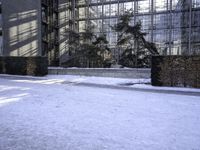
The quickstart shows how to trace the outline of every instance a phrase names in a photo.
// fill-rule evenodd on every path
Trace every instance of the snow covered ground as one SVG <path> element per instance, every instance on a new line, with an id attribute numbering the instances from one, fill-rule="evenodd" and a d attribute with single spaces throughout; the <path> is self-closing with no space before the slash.
<path id="1" fill-rule="evenodd" d="M 193 92 L 198 92 L 200 96 L 200 89 L 190 88 L 186 88 L 176 87 L 178 88 L 172 87 L 157 87 L 151 86 L 151 79 L 131 79 L 119 78 L 99 77 L 78 76 L 74 75 L 48 75 L 44 77 L 19 76 L 7 75 L 0 74 L 0 77 L 3 78 L 8 78 L 19 79 L 21 80 L 16 80 L 16 82 L 36 83 L 51 84 L 53 81 L 53 83 L 62 84 L 86 84 L 105 85 L 125 87 L 129 87 L 141 89 L 147 89 L 158 90 L 174 91 Z"/>
<path id="2" fill-rule="evenodd" d="M 62 82 L 69 83 L 75 83 L 73 84 L 82 83 L 91 83 L 105 85 L 118 85 L 126 83 L 136 83 L 140 84 L 144 83 L 145 84 L 150 83 L 150 79 L 132 79 L 118 78 L 100 77 L 91 77 L 85 76 L 67 75 L 48 75 L 44 77 L 42 77 L 20 76 L 6 75 L 0 74 L 0 77 L 3 78 L 20 78 L 22 79 L 17 81 L 19 82 L 23 82 L 36 83 L 44 82 L 44 80 L 46 80 L 45 83 L 46 84 L 50 83 L 47 81 L 53 81 L 59 83 L 64 83 Z M 36 80 L 28 80 L 30 79 L 38 79 Z M 38 80 L 39 79 L 41 80 Z"/>
<path id="3" fill-rule="evenodd" d="M 74 86 L 74 84 L 85 81 L 98 82 L 97 78 L 75 77 L 48 76 L 43 78 L 30 78 L 16 77 L 10 78 L 4 77 L 0 77 L 0 150 L 80 150 L 169 150 L 200 150 L 200 97 L 194 96 L 189 96 L 173 95 L 145 92 L 120 90 L 79 86 Z M 112 81 L 112 84 L 121 83 L 130 79 L 121 79 L 121 81 Z M 108 79 L 103 78 L 100 83 L 108 83 Z"/>

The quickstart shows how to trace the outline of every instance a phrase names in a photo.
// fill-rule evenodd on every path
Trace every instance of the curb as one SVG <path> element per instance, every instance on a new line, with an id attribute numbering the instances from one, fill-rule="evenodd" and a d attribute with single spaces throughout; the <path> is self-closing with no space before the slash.
<path id="1" fill-rule="evenodd" d="M 119 90 L 125 90 L 134 91 L 143 92 L 156 93 L 171 94 L 179 95 L 194 96 L 200 96 L 200 92 L 186 91 L 170 90 L 169 90 L 159 89 L 161 90 L 153 89 L 142 88 L 130 87 L 123 86 L 111 85 L 96 84 L 90 83 L 77 83 L 72 85 L 77 86 L 83 86 L 90 87 L 103 88 L 107 88 Z"/>

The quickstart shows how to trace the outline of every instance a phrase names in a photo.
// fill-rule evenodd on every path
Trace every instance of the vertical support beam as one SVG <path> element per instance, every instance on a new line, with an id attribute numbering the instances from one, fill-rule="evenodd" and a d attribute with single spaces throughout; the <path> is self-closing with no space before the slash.
<path id="1" fill-rule="evenodd" d="M 188 49 L 189 47 L 188 51 L 188 55 L 191 55 L 192 54 L 191 45 L 191 41 L 192 27 L 192 0 L 190 0 L 189 5 L 189 42 L 188 40 L 189 44 Z"/>
<path id="2" fill-rule="evenodd" d="M 138 10 L 136 9 L 138 9 L 137 5 L 138 1 L 136 0 L 134 0 L 134 24 L 136 24 L 136 15 Z"/>
<path id="3" fill-rule="evenodd" d="M 105 18 L 104 14 L 105 16 L 104 11 L 104 1 L 102 1 L 102 32 L 104 32 L 104 16 Z"/>
<path id="4" fill-rule="evenodd" d="M 76 31 L 75 30 L 75 0 L 72 0 L 72 22 L 73 20 L 72 30 Z"/>
<path id="5" fill-rule="evenodd" d="M 117 16 L 118 14 L 117 18 L 119 18 L 120 13 L 119 12 L 119 0 L 117 2 L 117 8 L 118 6 L 117 11 Z"/>
<path id="6" fill-rule="evenodd" d="M 84 11 L 85 15 L 85 21 L 84 19 L 85 23 L 85 29 L 87 24 L 87 23 L 89 15 L 88 17 L 88 5 L 89 5 L 87 0 L 85 0 L 84 9 L 85 7 Z"/>
<path id="7" fill-rule="evenodd" d="M 41 29 L 38 34 L 39 34 L 39 35 L 41 38 L 39 41 L 38 39 L 38 47 L 39 51 L 38 49 L 38 55 L 41 56 L 42 56 L 42 50 L 43 48 L 42 47 L 42 37 L 43 39 L 42 34 L 42 2 L 41 0 L 38 4 L 38 10 L 40 13 L 41 17 L 38 18 L 38 22 L 41 22 L 37 25 L 39 26 L 37 27 Z"/>
<path id="8" fill-rule="evenodd" d="M 117 50 L 114 50 L 114 55 L 116 60 L 117 59 L 117 64 L 119 64 L 119 57 L 120 53 L 119 55 L 120 51 L 120 47 L 118 46 L 117 45 Z M 118 13 L 117 20 L 118 18 L 117 23 L 120 17 L 120 3 L 119 2 L 120 0 L 117 1 L 118 5 L 118 9 L 117 12 L 118 10 L 117 15 Z M 119 33 L 117 33 L 117 37 L 119 37 Z M 116 57 L 117 57 L 118 58 L 116 58 Z"/>
<path id="9" fill-rule="evenodd" d="M 78 21 L 80 17 L 79 14 L 80 16 L 79 11 L 79 1 L 77 1 L 76 4 L 77 13 L 76 14 L 77 28 L 77 32 L 79 32 L 79 21 Z"/>
<path id="10" fill-rule="evenodd" d="M 111 15 L 112 11 L 111 13 L 111 0 L 109 0 L 109 22 L 110 24 Z"/>
<path id="11" fill-rule="evenodd" d="M 149 3 L 150 7 L 151 11 L 150 9 L 151 15 L 151 42 L 155 41 L 154 40 L 153 36 L 154 28 L 154 24 L 153 26 L 154 22 L 154 0 L 150 0 Z"/>
<path id="12" fill-rule="evenodd" d="M 89 2 L 90 4 L 89 0 L 86 0 L 87 6 L 87 15 L 86 28 L 88 27 L 89 23 L 90 16 L 89 7 Z"/>
<path id="13" fill-rule="evenodd" d="M 169 13 L 170 11 L 169 16 L 169 55 L 172 55 L 172 32 L 173 34 L 172 29 L 172 0 L 168 0 L 170 6 L 169 9 Z"/>

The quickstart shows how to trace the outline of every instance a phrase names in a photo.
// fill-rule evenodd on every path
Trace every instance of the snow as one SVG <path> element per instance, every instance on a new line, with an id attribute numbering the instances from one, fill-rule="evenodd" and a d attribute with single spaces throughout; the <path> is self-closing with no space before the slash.
<path id="1" fill-rule="evenodd" d="M 67 82 L 78 83 L 89 83 L 105 85 L 118 85 L 124 83 L 150 83 L 150 79 L 131 79 L 117 78 L 101 77 L 96 77 L 92 76 L 90 77 L 86 76 L 82 76 L 66 75 L 50 75 L 46 77 L 49 79 L 59 79 L 63 80 Z"/>
<path id="2" fill-rule="evenodd" d="M 143 70 L 146 71 L 144 70 L 150 71 L 150 68 L 131 68 L 127 67 L 119 68 L 87 68 L 73 67 L 66 67 L 68 68 L 62 67 L 48 67 L 48 69 L 52 69 L 65 70 L 66 69 L 67 70 L 68 69 L 79 70 L 83 69 L 86 70 Z"/>
<path id="3" fill-rule="evenodd" d="M 191 88 L 177 87 L 156 87 L 151 85 L 145 84 L 134 84 L 136 85 L 132 85 L 131 87 L 141 89 L 146 89 L 161 90 L 166 90 L 175 91 L 190 92 L 196 92 L 200 93 L 200 89 L 198 88 Z"/>
<path id="4" fill-rule="evenodd" d="M 137 88 L 141 89 L 145 89 L 162 90 L 180 91 L 191 92 L 200 92 L 200 89 L 192 88 L 171 87 L 158 87 L 152 86 L 150 85 L 151 81 L 151 79 L 134 79 L 116 78 L 103 77 L 99 77 L 91 76 L 93 77 L 84 76 L 66 75 L 49 75 L 48 74 L 47 79 L 51 79 L 58 80 L 61 82 L 70 83 L 86 83 L 103 85 L 107 85 L 120 86 Z M 128 86 L 129 85 L 131 86 Z"/>
<path id="5" fill-rule="evenodd" d="M 155 87 L 150 85 L 151 81 L 151 79 L 131 79 L 119 78 L 99 77 L 92 76 L 92 77 L 85 76 L 65 75 L 49 75 L 45 77 L 33 77 L 29 76 L 23 77 L 25 76 L 20 76 L 0 75 L 0 77 L 7 78 L 7 77 L 14 78 L 12 77 L 19 78 L 23 78 L 19 80 L 16 80 L 16 82 L 38 83 L 51 84 L 52 82 L 58 84 L 58 83 L 62 84 L 63 83 L 72 84 L 85 83 L 101 85 L 107 85 L 125 87 L 131 87 L 141 89 L 147 89 L 167 91 L 173 91 L 192 92 L 199 92 L 200 94 L 200 89 L 191 88 L 171 87 Z M 29 80 L 32 79 L 34 80 Z"/>
<path id="6" fill-rule="evenodd" d="M 133 150 L 159 150 L 163 149 L 178 150 L 196 150 L 200 149 L 200 98 L 196 96 L 173 95 L 125 90 L 120 90 L 79 86 L 73 86 L 78 82 L 102 82 L 112 84 L 117 84 L 125 81 L 129 83 L 131 79 L 126 79 L 116 81 L 104 78 L 104 80 L 96 77 L 54 76 L 49 76 L 41 78 L 23 77 L 16 76 L 8 77 L 0 77 L 0 150 L 31 150 L 35 149 L 48 150 Z"/>
<path id="7" fill-rule="evenodd" d="M 104 85 L 108 85 L 123 86 L 130 85 L 130 87 L 143 89 L 147 89 L 164 90 L 180 91 L 191 92 L 200 92 L 200 89 L 192 88 L 171 87 L 158 87 L 152 86 L 150 85 L 151 81 L 151 79 L 131 79 L 117 78 L 101 77 L 97 77 L 91 76 L 93 77 L 83 76 L 65 75 L 48 75 L 47 78 L 50 79 L 59 79 L 63 81 L 63 82 L 80 83 L 87 83 Z M 134 85 L 131 85 L 132 84 Z"/>
<path id="8" fill-rule="evenodd" d="M 21 76 L 5 75 L 1 74 L 0 77 L 7 78 L 17 78 L 21 80 L 16 80 L 16 82 L 20 82 L 37 83 L 41 83 L 46 82 L 43 84 L 51 84 L 51 82 L 55 83 L 64 83 L 62 82 L 69 83 L 75 83 L 73 84 L 82 83 L 89 83 L 93 84 L 108 85 L 119 85 L 125 83 L 140 83 L 138 84 L 145 83 L 150 83 L 150 79 L 130 79 L 118 78 L 100 77 L 92 77 L 84 76 L 66 75 L 49 75 L 45 77 L 37 77 L 25 76 L 27 77 Z M 29 80 L 32 79 L 34 80 Z M 20 79 L 21 78 L 23 79 Z M 35 80 L 36 79 L 38 80 Z"/>

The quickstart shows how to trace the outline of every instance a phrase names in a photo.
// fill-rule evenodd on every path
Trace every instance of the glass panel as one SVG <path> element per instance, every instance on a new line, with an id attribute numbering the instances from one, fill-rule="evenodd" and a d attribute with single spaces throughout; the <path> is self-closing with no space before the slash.
<path id="1" fill-rule="evenodd" d="M 200 6 L 200 0 L 192 0 L 192 7 L 195 8 L 199 8 Z"/>
<path id="2" fill-rule="evenodd" d="M 84 32 L 86 28 L 86 22 L 84 21 L 79 21 L 79 32 Z"/>
<path id="3" fill-rule="evenodd" d="M 154 5 L 154 10 L 158 12 L 161 11 L 166 11 L 168 7 L 167 8 L 168 4 L 168 0 L 155 0 L 154 3 L 155 7 Z"/>
<path id="4" fill-rule="evenodd" d="M 143 1 L 138 1 L 138 12 L 141 13 L 145 13 L 150 12 L 150 1 L 152 0 L 141 0 Z"/>
<path id="5" fill-rule="evenodd" d="M 86 18 L 86 12 L 84 6 L 83 8 L 79 8 L 79 18 L 81 19 Z"/>
<path id="6" fill-rule="evenodd" d="M 131 24 L 136 23 L 133 21 L 141 21 L 142 25 L 142 30 L 148 34 L 145 38 L 150 41 L 155 42 L 159 50 L 164 54 L 169 54 L 171 47 L 172 54 L 176 54 L 187 53 L 189 46 L 189 40 L 191 37 L 191 43 L 192 51 L 200 50 L 200 37 L 198 33 L 200 33 L 200 14 L 199 10 L 200 6 L 200 0 L 137 0 L 77 0 L 76 8 L 78 12 L 76 17 L 73 17 L 73 11 L 69 10 L 66 18 L 77 18 L 74 22 L 78 21 L 78 25 L 73 25 L 78 28 L 79 32 L 83 32 L 85 28 L 87 22 L 95 27 L 95 33 L 100 35 L 100 32 L 106 33 L 109 41 L 110 47 L 114 48 L 116 43 L 117 34 L 112 31 L 110 27 L 117 23 L 118 15 L 122 15 L 126 11 L 132 9 L 136 14 L 132 18 Z M 190 13 L 190 7 L 192 3 L 192 15 Z M 192 17 L 190 25 L 190 16 Z M 67 3 L 71 5 L 71 1 Z M 171 14 L 169 13 L 172 8 Z M 191 36 L 189 35 L 191 32 Z M 150 3 L 153 2 L 153 4 Z M 114 51 L 117 52 L 117 50 Z"/>

